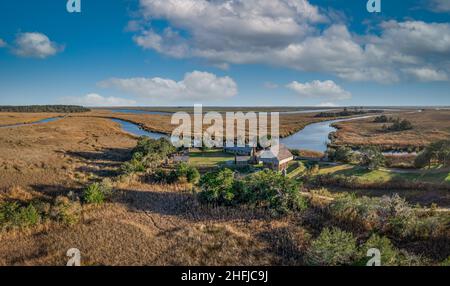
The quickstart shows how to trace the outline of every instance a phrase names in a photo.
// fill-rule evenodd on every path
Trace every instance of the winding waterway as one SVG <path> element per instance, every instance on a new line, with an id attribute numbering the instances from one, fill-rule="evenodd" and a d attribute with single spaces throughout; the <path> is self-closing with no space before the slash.
<path id="1" fill-rule="evenodd" d="M 329 134 L 338 130 L 331 125 L 339 122 L 357 120 L 374 117 L 374 115 L 364 116 L 352 118 L 343 119 L 339 119 L 310 124 L 300 131 L 292 135 L 287 137 L 280 140 L 282 144 L 286 145 L 289 149 L 300 149 L 321 152 L 325 152 L 330 141 Z"/>
<path id="2" fill-rule="evenodd" d="M 64 117 L 54 117 L 52 118 L 48 118 L 33 122 L 29 123 L 22 123 L 6 125 L 0 126 L 0 128 L 10 128 L 14 127 L 29 126 L 40 124 L 49 123 L 60 119 Z"/>
<path id="3" fill-rule="evenodd" d="M 358 120 L 375 117 L 377 115 L 367 115 L 358 117 L 325 121 L 311 124 L 306 126 L 305 128 L 290 136 L 280 139 L 280 142 L 291 149 L 300 149 L 321 152 L 325 152 L 330 141 L 329 134 L 338 130 L 332 126 L 334 123 Z M 139 125 L 118 119 L 112 119 L 114 122 L 119 123 L 124 131 L 137 136 L 146 136 L 153 139 L 159 139 L 163 137 L 167 138 L 170 136 L 163 134 L 144 130 Z M 406 155 L 412 153 L 400 152 L 385 152 L 385 154 L 396 155 Z"/>
<path id="4" fill-rule="evenodd" d="M 150 138 L 158 140 L 159 139 L 165 137 L 167 138 L 168 136 L 164 134 L 144 130 L 138 125 L 133 123 L 118 119 L 111 119 L 112 121 L 117 123 L 121 125 L 122 130 L 128 133 L 138 136 L 146 136 Z"/>

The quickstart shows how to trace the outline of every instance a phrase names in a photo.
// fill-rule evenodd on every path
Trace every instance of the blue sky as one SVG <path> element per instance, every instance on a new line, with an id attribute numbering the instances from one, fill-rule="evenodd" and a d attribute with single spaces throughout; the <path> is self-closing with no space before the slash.
<path id="1" fill-rule="evenodd" d="M 366 0 L 236 0 L 207 2 L 203 0 L 125 0 L 119 1 L 81 0 L 83 12 L 70 14 L 66 11 L 66 0 L 15 1 L 5 0 L 0 2 L 0 104 L 55 104 L 110 105 L 143 105 L 150 106 L 203 104 L 208 105 L 267 105 L 290 106 L 349 105 L 450 105 L 450 6 L 447 0 L 412 0 L 406 1 L 382 0 L 382 14 L 369 14 L 366 9 Z"/>

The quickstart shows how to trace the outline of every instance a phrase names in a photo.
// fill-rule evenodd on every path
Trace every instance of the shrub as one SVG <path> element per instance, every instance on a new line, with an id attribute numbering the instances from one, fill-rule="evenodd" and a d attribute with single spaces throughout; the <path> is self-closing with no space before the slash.
<path id="1" fill-rule="evenodd" d="M 360 165 L 366 167 L 370 170 L 375 170 L 385 165 L 385 158 L 380 149 L 376 147 L 364 147 L 360 152 Z"/>
<path id="2" fill-rule="evenodd" d="M 26 206 L 21 206 L 16 202 L 7 202 L 0 204 L 0 225 L 2 229 L 21 228 L 25 228 L 30 227 L 36 225 L 40 223 L 42 219 L 41 215 L 34 205 L 30 204 Z"/>
<path id="3" fill-rule="evenodd" d="M 123 163 L 121 166 L 121 173 L 127 175 L 134 173 L 138 173 L 145 172 L 146 169 L 142 161 L 136 160 L 137 159 L 132 159 L 131 161 Z"/>
<path id="4" fill-rule="evenodd" d="M 347 163 L 351 163 L 358 159 L 355 153 L 352 149 L 348 147 L 344 147 L 340 146 L 335 149 L 331 149 L 331 147 L 328 151 L 328 156 L 331 160 L 339 162 Z"/>
<path id="5" fill-rule="evenodd" d="M 278 172 L 267 170 L 265 170 L 246 177 L 241 184 L 242 188 L 238 198 L 244 203 L 248 203 L 267 207 L 276 214 L 286 214 L 295 211 L 304 211 L 308 206 L 307 199 L 299 194 L 300 183 L 293 179 L 284 176 Z"/>
<path id="6" fill-rule="evenodd" d="M 146 137 L 140 137 L 136 146 L 133 151 L 133 154 L 139 153 L 144 157 L 157 154 L 161 159 L 165 158 L 176 151 L 176 149 L 169 140 L 163 137 L 158 140 L 156 140 Z"/>
<path id="7" fill-rule="evenodd" d="M 158 183 L 168 183 L 166 184 L 174 183 L 176 180 L 176 174 L 174 171 L 170 171 L 162 168 L 157 168 L 150 176 L 152 181 Z"/>
<path id="8" fill-rule="evenodd" d="M 383 115 L 375 117 L 374 122 L 377 123 L 385 123 L 389 122 L 389 118 L 386 115 Z"/>
<path id="9" fill-rule="evenodd" d="M 306 262 L 311 265 L 328 266 L 349 265 L 353 263 L 357 257 L 358 253 L 355 239 L 352 234 L 341 230 L 337 228 L 325 228 L 317 238 L 313 240 L 306 253 Z"/>
<path id="10" fill-rule="evenodd" d="M 361 255 L 363 258 L 361 265 L 366 265 L 366 264 L 370 258 L 366 256 L 369 249 L 374 248 L 380 250 L 381 258 L 381 266 L 396 266 L 400 264 L 401 256 L 398 250 L 397 251 L 388 238 L 384 237 L 374 234 L 361 246 Z"/>
<path id="11" fill-rule="evenodd" d="M 199 197 L 200 201 L 207 203 L 223 204 L 228 205 L 232 204 L 235 196 L 234 189 L 234 173 L 229 169 L 223 169 L 223 170 L 212 172 L 205 175 L 200 179 L 200 183 L 201 192 L 199 193 Z"/>
<path id="12" fill-rule="evenodd" d="M 396 119 L 391 119 L 389 120 L 393 122 L 391 126 L 386 126 L 388 125 L 383 126 L 383 131 L 389 132 L 404 131 L 413 129 L 413 126 L 411 122 L 405 119 L 401 120 L 400 118 L 394 118 Z"/>
<path id="13" fill-rule="evenodd" d="M 100 204 L 104 203 L 105 199 L 105 195 L 102 190 L 101 184 L 99 183 L 94 183 L 90 185 L 89 185 L 87 189 L 85 190 L 83 194 L 83 198 L 86 203 L 95 204 Z"/>
<path id="14" fill-rule="evenodd" d="M 379 228 L 384 232 L 389 232 L 404 236 L 405 237 L 412 234 L 412 229 L 414 222 L 416 218 L 415 213 L 406 201 L 397 194 L 390 196 L 385 196 L 381 198 L 377 211 L 379 218 Z"/>
<path id="15" fill-rule="evenodd" d="M 75 202 L 66 197 L 62 196 L 58 196 L 55 200 L 54 204 L 51 209 L 50 216 L 58 222 L 62 223 L 69 226 L 73 225 L 79 222 L 81 213 L 81 206 L 79 202 Z"/>
<path id="16" fill-rule="evenodd" d="M 200 174 L 196 168 L 185 163 L 182 163 L 177 166 L 176 173 L 176 175 L 178 180 L 186 179 L 187 182 L 195 184 L 199 182 L 200 176 Z"/>

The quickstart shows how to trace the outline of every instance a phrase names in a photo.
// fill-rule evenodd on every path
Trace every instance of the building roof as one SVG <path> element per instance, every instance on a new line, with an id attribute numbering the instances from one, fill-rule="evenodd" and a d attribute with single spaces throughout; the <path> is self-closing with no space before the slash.
<path id="1" fill-rule="evenodd" d="M 264 162 L 265 161 L 282 161 L 291 158 L 293 158 L 293 155 L 285 145 L 281 144 L 280 145 L 271 147 L 270 149 L 262 151 L 259 156 L 260 160 Z"/>
<path id="2" fill-rule="evenodd" d="M 244 152 L 251 153 L 253 149 L 254 148 L 249 146 L 243 147 L 238 147 L 234 146 L 232 147 L 224 147 L 225 150 L 233 152 Z"/>

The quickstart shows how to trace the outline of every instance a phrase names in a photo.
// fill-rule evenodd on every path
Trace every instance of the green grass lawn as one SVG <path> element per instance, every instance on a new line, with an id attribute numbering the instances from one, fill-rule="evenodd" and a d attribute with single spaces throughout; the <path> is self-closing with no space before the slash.
<path id="1" fill-rule="evenodd" d="M 190 152 L 189 157 L 189 163 L 196 167 L 213 167 L 223 165 L 228 161 L 234 161 L 234 155 L 222 152 L 221 150 L 209 150 L 207 151 L 196 151 Z"/>
<path id="2" fill-rule="evenodd" d="M 450 183 L 450 174 L 448 170 L 434 170 L 417 172 L 413 171 L 404 173 L 395 173 L 388 170 L 375 170 L 371 171 L 360 167 L 349 165 L 342 165 L 338 166 L 322 166 L 318 174 L 332 174 L 357 177 L 359 181 L 363 182 L 374 183 L 384 183 L 389 181 L 393 179 L 403 179 L 409 181 L 419 181 L 435 183 Z"/>

